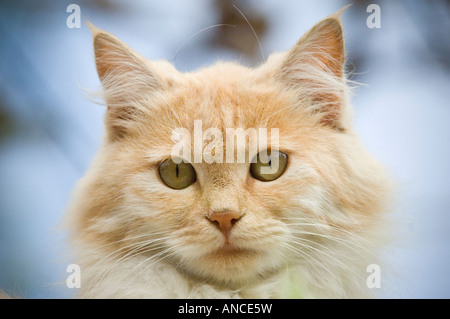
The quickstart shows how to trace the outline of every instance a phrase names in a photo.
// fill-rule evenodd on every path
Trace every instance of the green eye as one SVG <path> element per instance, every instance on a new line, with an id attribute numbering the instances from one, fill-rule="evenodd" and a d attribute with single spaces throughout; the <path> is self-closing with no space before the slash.
<path id="1" fill-rule="evenodd" d="M 194 167 L 189 163 L 181 162 L 177 164 L 171 159 L 167 159 L 160 164 L 159 169 L 159 175 L 162 181 L 169 187 L 177 190 L 186 188 L 192 184 L 196 181 L 196 173 Z"/>
<path id="2" fill-rule="evenodd" d="M 265 182 L 271 181 L 275 180 L 281 176 L 285 170 L 287 165 L 287 154 L 277 150 L 269 151 L 269 150 L 258 153 L 252 161 L 250 168 L 250 172 L 253 178 Z"/>

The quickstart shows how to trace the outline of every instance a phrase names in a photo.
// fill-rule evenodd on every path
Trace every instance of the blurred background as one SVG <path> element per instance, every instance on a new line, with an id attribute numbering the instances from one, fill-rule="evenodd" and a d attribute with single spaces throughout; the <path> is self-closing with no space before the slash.
<path id="1" fill-rule="evenodd" d="M 398 243 L 383 251 L 388 268 L 382 268 L 382 280 L 379 295 L 384 298 L 450 298 L 450 104 L 450 1 L 362 1 L 235 0 L 147 1 L 143 0 L 29 1 L 6 1 L 0 0 L 0 289 L 27 298 L 70 298 L 74 291 L 65 286 L 67 264 L 73 262 L 64 258 L 65 236 L 58 228 L 75 183 L 84 173 L 102 140 L 104 107 L 91 102 L 82 89 L 100 90 L 94 62 L 91 33 L 82 20 L 81 28 L 69 28 L 65 22 L 72 12 L 65 12 L 69 4 L 78 4 L 81 10 L 81 17 L 114 34 L 148 59 L 167 59 L 182 71 L 189 71 L 212 63 L 218 59 L 239 61 L 248 65 L 260 64 L 271 52 L 288 50 L 315 23 L 348 4 L 354 4 L 342 15 L 347 47 L 347 69 L 352 72 L 352 79 L 365 84 L 357 89 L 353 101 L 356 127 L 369 150 L 385 163 L 399 185 L 391 214 Z M 369 28 L 366 22 L 371 13 L 366 8 L 375 2 L 381 10 L 380 28 Z"/>

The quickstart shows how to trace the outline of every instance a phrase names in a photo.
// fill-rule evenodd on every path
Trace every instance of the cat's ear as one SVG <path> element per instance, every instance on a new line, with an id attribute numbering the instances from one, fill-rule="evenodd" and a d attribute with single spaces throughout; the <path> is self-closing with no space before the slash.
<path id="1" fill-rule="evenodd" d="M 96 66 L 98 75 L 101 81 L 103 89 L 103 97 L 108 107 L 106 118 L 106 124 L 109 138 L 114 140 L 126 134 L 129 127 L 133 125 L 133 121 L 143 112 L 143 105 L 140 101 L 145 101 L 152 92 L 163 90 L 165 83 L 152 67 L 150 63 L 111 34 L 105 31 L 99 29 L 89 23 L 88 24 L 93 34 L 93 40 Z"/>
<path id="2" fill-rule="evenodd" d="M 345 53 L 343 33 L 342 27 L 338 16 L 334 15 L 323 20 L 318 23 L 298 41 L 296 45 L 286 54 L 278 72 L 278 77 L 289 86 L 297 90 L 302 97 L 307 99 L 312 110 L 320 119 L 321 123 L 334 128 L 343 129 L 343 125 L 341 120 L 343 113 L 343 107 L 345 102 L 346 82 L 344 71 L 345 57 Z"/>

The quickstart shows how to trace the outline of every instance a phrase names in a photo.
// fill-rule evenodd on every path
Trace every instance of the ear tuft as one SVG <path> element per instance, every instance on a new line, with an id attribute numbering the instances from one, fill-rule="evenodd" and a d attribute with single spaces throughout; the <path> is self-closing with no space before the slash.
<path id="1" fill-rule="evenodd" d="M 142 76 L 149 80 L 153 87 L 156 87 L 162 83 L 157 75 L 150 68 L 145 59 L 131 49 L 110 33 L 95 28 L 93 32 L 94 48 L 97 69 L 99 77 L 102 81 L 109 77 Z"/>
<path id="2" fill-rule="evenodd" d="M 92 23 L 88 20 L 86 18 L 85 22 L 87 26 L 88 26 L 92 33 L 95 38 L 95 34 L 98 33 L 102 32 L 102 30 L 98 28 Z"/>
<path id="3" fill-rule="evenodd" d="M 331 17 L 323 20 L 317 24 L 305 35 L 301 38 L 290 52 L 286 61 L 283 67 L 288 69 L 293 68 L 299 63 L 304 63 L 313 65 L 337 77 L 342 77 L 345 58 L 344 40 L 342 27 L 340 22 L 336 17 Z"/>
<path id="4" fill-rule="evenodd" d="M 145 103 L 153 93 L 164 88 L 164 83 L 146 60 L 123 43 L 113 35 L 96 27 L 92 24 L 88 22 L 87 23 L 93 34 L 93 40 L 97 72 L 102 84 L 103 90 L 103 95 L 108 108 L 106 116 L 106 124 L 109 136 L 112 140 L 126 135 L 129 129 L 142 114 L 145 107 Z"/>
<path id="5" fill-rule="evenodd" d="M 311 111 L 319 117 L 322 124 L 341 130 L 344 129 L 341 119 L 347 89 L 344 71 L 345 57 L 345 52 L 342 26 L 338 16 L 345 8 L 334 15 L 323 20 L 318 23 L 297 42 L 297 43 L 286 55 L 278 73 L 278 78 L 290 87 L 298 91 L 298 95 L 304 100 L 307 100 L 310 105 Z"/>

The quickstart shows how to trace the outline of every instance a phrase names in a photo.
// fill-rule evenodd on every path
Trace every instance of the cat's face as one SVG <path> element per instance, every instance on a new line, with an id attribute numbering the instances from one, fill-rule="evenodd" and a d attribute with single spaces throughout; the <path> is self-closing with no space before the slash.
<path id="1" fill-rule="evenodd" d="M 218 283 L 244 283 L 274 272 L 292 263 L 319 264 L 321 260 L 333 261 L 330 251 L 331 246 L 350 245 L 358 229 L 363 229 L 378 210 L 384 189 L 379 168 L 362 149 L 348 122 L 348 109 L 343 65 L 344 57 L 342 33 L 338 20 L 332 18 L 317 24 L 289 53 L 273 55 L 262 67 L 251 69 L 232 63 L 220 63 L 193 73 L 181 74 L 166 62 L 147 62 L 112 36 L 102 31 L 94 30 L 97 66 L 104 88 L 108 109 L 106 117 L 107 139 L 92 168 L 83 181 L 83 201 L 78 206 L 78 231 L 85 240 L 103 247 L 111 258 L 135 258 L 137 264 L 147 265 L 161 261 L 171 263 L 189 275 Z M 245 161 L 213 163 L 194 160 L 194 154 L 205 150 L 196 148 L 194 121 L 201 121 L 202 133 L 212 128 L 221 133 L 219 150 L 228 151 L 227 129 L 267 129 L 267 140 L 257 136 L 234 148 L 244 148 L 246 155 Z M 181 127 L 192 137 L 190 148 L 192 158 L 185 158 L 190 170 L 181 169 L 180 174 L 189 174 L 189 182 L 177 189 L 167 184 L 160 165 L 172 158 L 175 144 L 172 133 Z M 251 160 L 264 150 L 279 150 L 286 157 L 280 172 L 273 180 L 261 180 L 251 172 Z M 278 135 L 276 139 L 270 133 L 277 128 Z"/>

